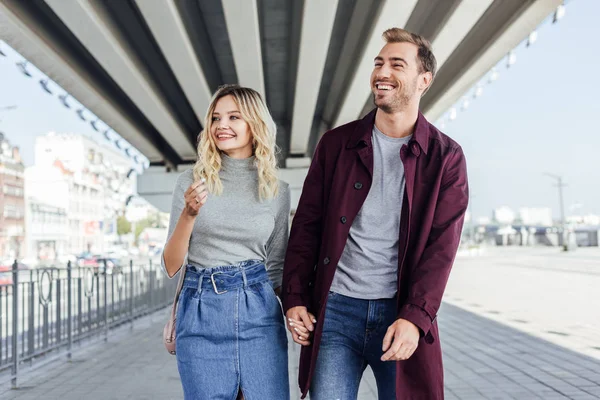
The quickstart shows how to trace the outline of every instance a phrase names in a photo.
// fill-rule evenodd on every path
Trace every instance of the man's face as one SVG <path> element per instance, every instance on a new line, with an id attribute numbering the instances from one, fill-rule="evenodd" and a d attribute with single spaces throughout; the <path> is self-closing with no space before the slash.
<path id="1" fill-rule="evenodd" d="M 375 105 L 386 113 L 393 113 L 403 111 L 414 102 L 418 104 L 421 95 L 430 82 L 430 73 L 419 73 L 418 47 L 411 43 L 388 43 L 382 49 L 374 61 L 374 68 L 371 77 L 371 86 Z"/>

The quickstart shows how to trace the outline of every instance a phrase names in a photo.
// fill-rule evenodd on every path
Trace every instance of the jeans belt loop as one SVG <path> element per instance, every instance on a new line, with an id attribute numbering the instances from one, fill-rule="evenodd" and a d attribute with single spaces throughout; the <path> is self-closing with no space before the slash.
<path id="1" fill-rule="evenodd" d="M 248 283 L 245 268 L 246 267 L 242 267 L 241 269 L 243 280 L 243 284 L 245 289 L 248 285 Z"/>
<path id="2" fill-rule="evenodd" d="M 202 270 L 199 272 L 198 285 L 197 290 L 199 294 L 202 292 L 202 288 L 203 278 L 205 273 L 204 270 Z"/>

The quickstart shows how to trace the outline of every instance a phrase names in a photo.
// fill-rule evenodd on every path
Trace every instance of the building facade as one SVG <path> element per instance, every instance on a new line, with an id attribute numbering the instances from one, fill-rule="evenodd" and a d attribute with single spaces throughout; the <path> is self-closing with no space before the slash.
<path id="1" fill-rule="evenodd" d="M 19 149 L 10 145 L 4 134 L 0 133 L 0 260 L 19 258 L 23 256 L 25 249 L 25 212 L 24 189 L 24 165 L 20 156 Z"/>
<path id="2" fill-rule="evenodd" d="M 49 204 L 66 211 L 66 243 L 64 251 L 75 255 L 84 252 L 102 254 L 117 238 L 116 218 L 124 212 L 126 199 L 132 194 L 135 187 L 135 175 L 132 171 L 130 160 L 114 148 L 106 147 L 85 135 L 49 133 L 36 139 L 35 163 L 36 170 L 30 177 L 32 185 L 32 199 L 42 199 L 49 190 L 56 191 L 55 195 L 62 199 Z M 58 172 L 49 188 L 48 181 L 44 176 L 50 168 Z M 63 224 L 59 217 L 58 224 Z"/>

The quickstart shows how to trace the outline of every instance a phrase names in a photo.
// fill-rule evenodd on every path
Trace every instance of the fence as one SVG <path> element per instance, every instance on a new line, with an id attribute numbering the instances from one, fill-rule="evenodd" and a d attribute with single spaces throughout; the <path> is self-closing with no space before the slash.
<path id="1" fill-rule="evenodd" d="M 12 386 L 17 387 L 19 369 L 24 365 L 31 365 L 39 358 L 63 352 L 70 358 L 73 345 L 87 338 L 103 335 L 106 341 L 111 328 L 133 321 L 139 317 L 165 307 L 171 303 L 176 286 L 176 279 L 170 280 L 160 271 L 156 271 L 151 261 L 145 265 L 130 261 L 128 266 L 107 268 L 106 260 L 100 267 L 72 266 L 70 261 L 65 269 L 52 267 L 27 270 L 20 270 L 16 260 L 11 271 L 0 275 L 0 374 L 10 370 Z"/>

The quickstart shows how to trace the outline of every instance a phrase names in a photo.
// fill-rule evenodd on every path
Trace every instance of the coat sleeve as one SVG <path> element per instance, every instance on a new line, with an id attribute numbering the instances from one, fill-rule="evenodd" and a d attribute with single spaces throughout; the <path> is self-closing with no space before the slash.
<path id="1" fill-rule="evenodd" d="M 408 299 L 399 311 L 398 317 L 410 321 L 420 329 L 422 335 L 427 335 L 436 317 L 460 241 L 464 218 L 469 199 L 466 161 L 462 150 L 459 146 L 449 158 L 442 176 L 442 181 L 439 195 L 433 219 L 433 225 L 428 238 L 426 247 L 418 264 L 410 278 Z"/>
<path id="2" fill-rule="evenodd" d="M 319 255 L 324 214 L 325 159 L 324 138 L 321 139 L 316 149 L 304 183 L 300 200 L 292 224 L 286 255 L 283 274 L 282 296 L 284 311 L 296 306 L 304 306 L 308 308 L 310 303 L 310 283 L 314 280 L 315 266 Z"/>

